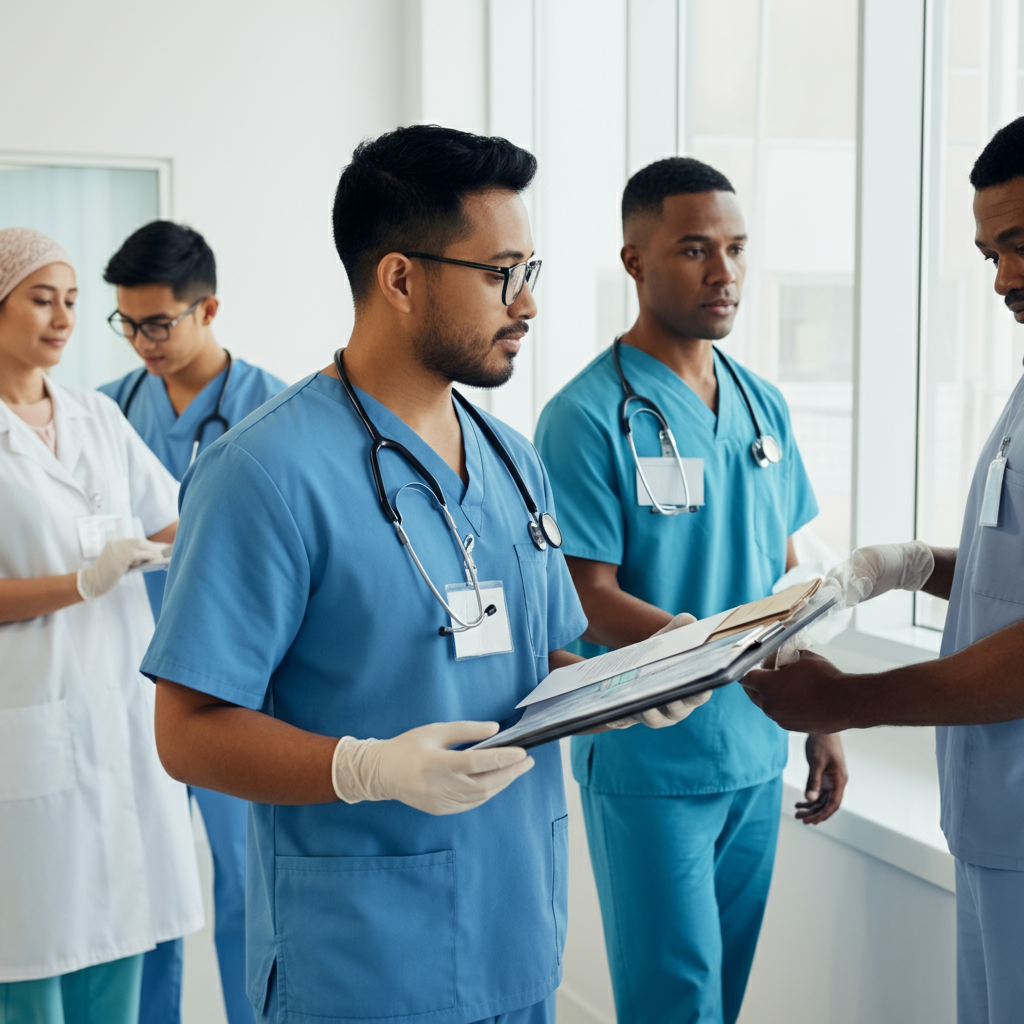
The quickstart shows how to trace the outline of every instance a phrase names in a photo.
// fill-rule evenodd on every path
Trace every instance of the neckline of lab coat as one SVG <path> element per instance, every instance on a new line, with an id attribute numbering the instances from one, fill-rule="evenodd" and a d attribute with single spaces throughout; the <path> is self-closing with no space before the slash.
<path id="1" fill-rule="evenodd" d="M 718 411 L 717 416 L 681 377 L 659 359 L 634 346 L 623 344 L 620 348 L 620 358 L 626 364 L 634 364 L 624 370 L 634 388 L 642 395 L 643 390 L 632 377 L 635 372 L 640 378 L 646 377 L 660 388 L 667 389 L 680 401 L 687 406 L 691 414 L 701 426 L 708 431 L 716 443 L 725 442 L 733 425 L 733 414 L 735 383 L 727 369 L 723 366 L 717 352 L 713 353 L 714 365 L 718 388 Z M 669 417 L 669 427 L 678 435 L 679 429 Z M 659 396 L 651 395 L 654 400 L 660 405 Z"/>
<path id="2" fill-rule="evenodd" d="M 6 447 L 11 454 L 25 457 L 35 462 L 50 476 L 59 482 L 74 489 L 88 500 L 84 487 L 73 475 L 82 453 L 82 432 L 74 421 L 93 418 L 92 412 L 75 397 L 73 393 L 47 377 L 45 386 L 53 404 L 54 423 L 57 436 L 57 453 L 56 457 L 30 426 L 22 421 L 4 402 L 0 402 L 0 437 L 6 437 Z"/>

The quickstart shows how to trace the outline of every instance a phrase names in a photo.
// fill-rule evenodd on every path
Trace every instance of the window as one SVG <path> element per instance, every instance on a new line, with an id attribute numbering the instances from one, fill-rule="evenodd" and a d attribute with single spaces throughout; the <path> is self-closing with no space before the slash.
<path id="1" fill-rule="evenodd" d="M 924 196 L 925 219 L 922 249 L 922 304 L 918 462 L 917 535 L 931 544 L 957 546 L 966 496 L 980 450 L 1021 373 L 1024 337 L 993 291 L 993 269 L 974 249 L 973 190 L 967 178 L 974 161 L 995 130 L 1024 111 L 1024 4 L 1002 0 L 937 0 L 932 10 L 931 39 L 932 66 L 928 94 L 930 109 L 926 125 Z M 919 594 L 916 611 L 917 624 L 942 629 L 947 603 Z"/>
<path id="2" fill-rule="evenodd" d="M 140 365 L 132 348 L 112 333 L 104 320 L 116 305 L 115 290 L 101 279 L 106 262 L 131 232 L 161 215 L 161 173 L 159 168 L 55 166 L 29 160 L 18 161 L 0 156 L 0 227 L 31 227 L 52 237 L 64 247 L 75 264 L 79 287 L 76 327 L 60 364 L 52 371 L 55 379 L 91 388 L 117 377 Z"/>

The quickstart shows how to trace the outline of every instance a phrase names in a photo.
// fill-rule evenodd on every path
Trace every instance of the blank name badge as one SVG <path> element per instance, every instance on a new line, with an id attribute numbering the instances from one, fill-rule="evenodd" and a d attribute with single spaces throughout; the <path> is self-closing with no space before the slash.
<path id="1" fill-rule="evenodd" d="M 640 457 L 638 461 L 643 470 L 654 496 L 660 505 L 687 505 L 687 498 L 679 468 L 674 457 L 656 457 Z M 700 458 L 681 458 L 689 488 L 689 505 L 704 506 L 704 460 Z M 637 501 L 640 506 L 652 506 L 653 502 L 637 470 L 636 475 Z"/>
<path id="2" fill-rule="evenodd" d="M 480 624 L 472 628 L 458 631 L 453 634 L 456 660 L 460 660 L 512 652 L 513 647 L 503 586 L 499 580 L 479 583 L 484 608 L 493 605 L 495 610 L 493 614 L 485 616 Z M 446 598 L 449 606 L 459 618 L 466 622 L 474 621 L 479 615 L 478 604 L 473 587 L 467 584 L 451 584 L 446 586 Z M 453 620 L 451 626 L 458 627 Z"/>
<path id="3" fill-rule="evenodd" d="M 82 558 L 88 559 L 97 558 L 108 540 L 126 536 L 124 525 L 120 515 L 91 515 L 79 517 L 77 521 L 78 533 Z"/>

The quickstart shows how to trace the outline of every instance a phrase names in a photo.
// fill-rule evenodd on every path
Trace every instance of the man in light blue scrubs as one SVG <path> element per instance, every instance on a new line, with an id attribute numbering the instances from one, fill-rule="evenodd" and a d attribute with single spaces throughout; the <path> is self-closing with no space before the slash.
<path id="1" fill-rule="evenodd" d="M 982 450 L 968 496 L 959 549 L 931 548 L 920 541 L 862 549 L 832 573 L 844 587 L 849 605 L 893 589 L 920 590 L 949 601 L 940 659 L 866 677 L 840 673 L 824 659 L 807 653 L 797 663 L 777 671 L 753 673 L 744 680 L 753 699 L 786 728 L 845 728 L 881 725 L 936 725 L 942 826 L 956 868 L 958 1021 L 962 1024 L 1017 1024 L 1024 1014 L 1024 379 L 1019 380 Z M 1024 117 L 999 130 L 975 162 L 970 178 L 974 189 L 975 241 L 981 257 L 996 264 L 994 287 L 1019 323 L 1024 323 Z"/>
<path id="2" fill-rule="evenodd" d="M 560 649 L 584 632 L 586 622 L 547 515 L 555 512 L 548 480 L 535 449 L 514 430 L 453 397 L 452 382 L 492 388 L 506 381 L 536 308 L 532 292 L 540 270 L 521 193 L 536 173 L 533 155 L 507 142 L 434 126 L 412 126 L 361 144 L 341 176 L 334 207 L 334 236 L 356 300 L 355 328 L 331 365 L 297 383 L 210 447 L 183 481 L 182 514 L 162 616 L 142 670 L 157 679 L 156 728 L 160 758 L 173 776 L 249 799 L 250 810 L 247 924 L 248 992 L 260 1021 L 545 1024 L 552 1021 L 567 922 L 567 816 L 557 743 L 533 749 L 453 750 L 488 737 L 552 668 L 578 659 Z"/>
<path id="3" fill-rule="evenodd" d="M 640 310 L 635 326 L 556 395 L 542 412 L 535 441 L 549 471 L 561 515 L 567 561 L 590 624 L 577 650 L 589 656 L 641 640 L 684 610 L 702 618 L 765 595 L 795 561 L 788 538 L 818 513 L 781 392 L 712 346 L 730 332 L 742 291 L 746 234 L 733 187 L 721 173 L 691 158 L 671 158 L 649 165 L 630 180 L 623 195 L 624 265 L 636 284 Z M 785 733 L 757 711 L 736 684 L 717 690 L 701 712 L 677 728 L 651 735 L 606 733 L 572 740 L 573 773 L 580 787 L 620 1022 L 734 1022 L 739 1012 L 768 893 L 777 835 L 787 743 Z M 812 735 L 806 746 L 811 775 L 797 817 L 815 824 L 838 808 L 847 774 L 838 737 Z M 636 395 L 624 411 L 651 488 L 640 482 L 620 408 L 627 390 Z M 666 425 L 676 438 L 688 486 L 674 457 L 658 437 Z"/>
<path id="4" fill-rule="evenodd" d="M 280 379 L 222 350 L 214 337 L 213 322 L 218 310 L 215 255 L 201 235 L 190 228 L 163 220 L 145 225 L 128 238 L 107 264 L 104 280 L 117 287 L 118 306 L 110 322 L 132 345 L 146 365 L 99 389 L 115 400 L 142 438 L 170 472 L 180 481 L 196 455 L 234 425 L 286 387 Z M 246 802 L 198 787 L 190 788 L 199 805 L 214 859 L 215 939 L 228 1024 L 251 1024 L 254 1016 L 245 993 L 245 868 Z M 145 956 L 139 1024 L 176 1024 L 180 1019 L 183 946 L 181 938 L 167 940 Z M 145 578 L 155 619 L 159 619 L 166 574 L 150 572 Z"/>

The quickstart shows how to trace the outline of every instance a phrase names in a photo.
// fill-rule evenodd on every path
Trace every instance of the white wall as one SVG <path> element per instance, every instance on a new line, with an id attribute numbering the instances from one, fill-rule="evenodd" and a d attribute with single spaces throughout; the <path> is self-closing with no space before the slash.
<path id="1" fill-rule="evenodd" d="M 336 179 L 356 142 L 399 124 L 407 110 L 403 40 L 409 4 L 398 0 L 291 0 L 288 4 L 259 0 L 176 0 L 172 5 L 116 0 L 53 0 L 45 6 L 3 0 L 0 23 L 0 151 L 127 157 L 163 157 L 172 160 L 173 215 L 203 232 L 217 255 L 222 303 L 217 336 L 226 347 L 292 381 L 327 363 L 333 350 L 346 339 L 352 320 L 351 300 L 331 236 L 330 213 Z"/>

